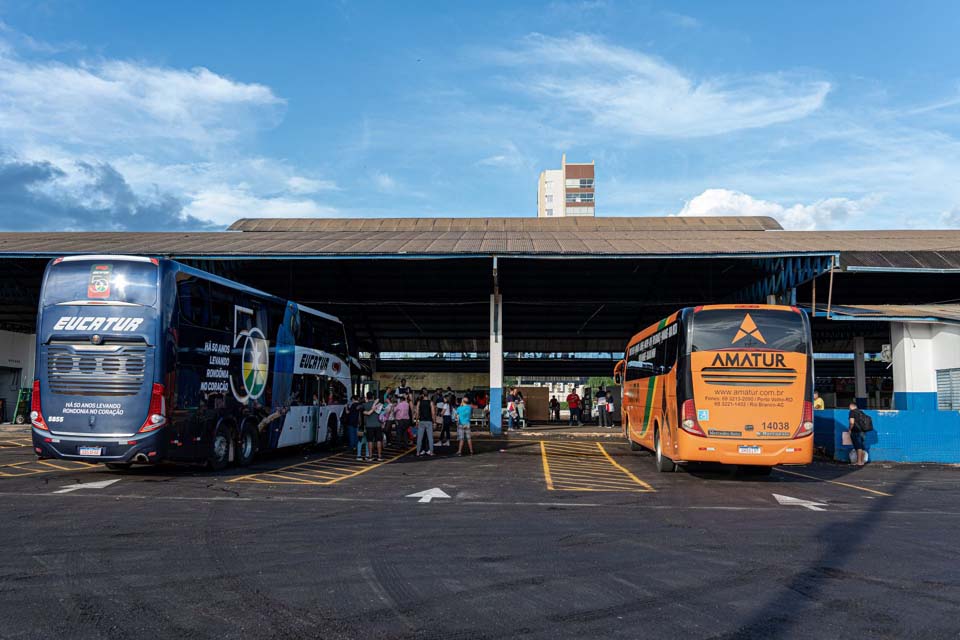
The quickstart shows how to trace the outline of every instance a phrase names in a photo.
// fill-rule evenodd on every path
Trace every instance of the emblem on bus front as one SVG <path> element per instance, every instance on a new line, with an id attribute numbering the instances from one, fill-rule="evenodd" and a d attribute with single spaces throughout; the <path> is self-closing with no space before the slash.
<path id="1" fill-rule="evenodd" d="M 739 328 L 737 333 L 731 343 L 734 344 L 744 338 L 749 336 L 754 338 L 761 343 L 766 344 L 765 340 L 749 313 L 747 313 Z"/>

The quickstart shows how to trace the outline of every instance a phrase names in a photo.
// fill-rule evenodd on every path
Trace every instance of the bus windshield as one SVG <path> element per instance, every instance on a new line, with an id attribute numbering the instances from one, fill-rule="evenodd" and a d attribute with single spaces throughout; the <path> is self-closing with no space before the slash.
<path id="1" fill-rule="evenodd" d="M 42 303 L 44 307 L 60 304 L 78 304 L 118 302 L 144 306 L 154 306 L 157 300 L 158 276 L 158 267 L 150 262 L 108 259 L 103 261 L 63 261 L 51 266 L 45 283 Z"/>
<path id="2" fill-rule="evenodd" d="M 807 338 L 802 315 L 797 312 L 766 309 L 717 309 L 698 311 L 694 317 L 691 344 L 691 352 L 733 349 L 765 350 L 807 353 L 808 349 Z"/>

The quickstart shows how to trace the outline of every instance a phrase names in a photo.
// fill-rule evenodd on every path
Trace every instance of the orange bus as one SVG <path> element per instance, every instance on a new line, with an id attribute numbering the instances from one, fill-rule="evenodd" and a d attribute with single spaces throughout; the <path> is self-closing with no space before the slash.
<path id="1" fill-rule="evenodd" d="M 693 462 L 712 462 L 736 465 L 759 474 L 766 474 L 777 464 L 810 464 L 813 455 L 812 352 L 808 315 L 795 307 L 770 305 L 710 305 L 682 309 L 635 335 L 627 344 L 624 359 L 617 363 L 613 376 L 623 385 L 622 416 L 623 432 L 633 450 L 645 448 L 654 452 L 658 471 L 674 471 L 677 465 Z"/>

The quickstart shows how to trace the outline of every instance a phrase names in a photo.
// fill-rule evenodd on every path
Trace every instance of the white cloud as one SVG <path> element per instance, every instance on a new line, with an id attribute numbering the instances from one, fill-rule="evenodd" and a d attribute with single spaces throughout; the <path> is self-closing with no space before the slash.
<path id="1" fill-rule="evenodd" d="M 188 215 L 201 220 L 206 220 L 221 225 L 228 225 L 242 217 L 259 217 L 263 218 L 284 217 L 328 217 L 337 215 L 338 211 L 334 208 L 320 205 L 309 199 L 286 196 L 276 197 L 260 197 L 242 186 L 220 185 L 213 185 L 190 194 L 190 202 L 184 208 L 184 212 Z"/>
<path id="2" fill-rule="evenodd" d="M 744 193 L 726 189 L 715 188 L 706 190 L 686 203 L 677 216 L 767 216 L 776 218 L 785 229 L 798 230 L 831 229 L 844 226 L 859 217 L 875 205 L 878 199 L 873 196 L 857 200 L 839 197 L 823 199 L 810 204 L 796 204 L 789 206 L 756 198 Z"/>
<path id="3" fill-rule="evenodd" d="M 78 211 L 107 210 L 117 213 L 107 222 L 90 216 L 88 225 L 121 228 L 129 218 L 140 228 L 149 228 L 152 202 L 162 202 L 166 218 L 183 227 L 204 228 L 210 224 L 225 225 L 239 217 L 288 215 L 307 216 L 336 214 L 336 209 L 318 203 L 310 196 L 339 189 L 334 181 L 293 167 L 283 160 L 246 153 L 240 143 L 280 122 L 286 102 L 265 85 L 234 80 L 203 67 L 180 69 L 133 61 L 101 58 L 69 60 L 50 58 L 48 54 L 64 52 L 67 48 L 47 46 L 0 23 L 0 160 L 12 167 L 30 167 L 33 175 L 42 176 L 23 183 L 19 196 L 32 191 L 46 199 L 30 203 L 64 219 L 71 219 L 70 206 Z M 136 205 L 119 206 L 115 197 L 120 197 Z M 2 226 L 16 225 L 15 220 L 1 220 Z M 170 226 L 157 215 L 155 224 Z M 14 208 L 0 206 L 0 214 Z"/>
<path id="4" fill-rule="evenodd" d="M 691 16 L 675 12 L 668 11 L 664 11 L 660 14 L 674 25 L 686 29 L 696 29 L 700 27 L 701 23 L 698 19 Z"/>
<path id="5" fill-rule="evenodd" d="M 398 185 L 395 179 L 385 172 L 376 171 L 371 176 L 373 183 L 378 190 L 384 192 L 391 192 L 395 191 Z"/>
<path id="6" fill-rule="evenodd" d="M 0 53 L 0 129 L 6 138 L 41 135 L 58 138 L 66 143 L 97 147 L 152 139 L 212 146 L 223 145 L 250 131 L 278 123 L 283 103 L 267 86 L 234 81 L 202 67 L 185 70 L 146 65 L 120 60 L 83 61 L 72 65 L 50 60 L 26 61 L 10 53 Z"/>
<path id="7" fill-rule="evenodd" d="M 952 228 L 960 228 L 960 206 L 957 206 L 941 214 L 940 219 L 941 224 L 945 227 Z"/>
<path id="8" fill-rule="evenodd" d="M 621 135 L 686 138 L 717 135 L 747 129 L 758 128 L 802 118 L 821 108 L 831 87 L 829 82 L 788 74 L 759 74 L 698 79 L 655 57 L 636 50 L 609 44 L 597 37 L 586 35 L 558 38 L 532 33 L 517 49 L 493 52 L 489 57 L 500 64 L 523 69 L 516 87 L 550 103 L 551 112 L 584 128 L 586 117 L 597 131 L 607 135 Z M 569 71 L 583 66 L 589 60 L 590 74 L 580 82 Z"/>
<path id="9" fill-rule="evenodd" d="M 476 163 L 480 166 L 499 167 L 503 167 L 515 169 L 528 169 L 532 167 L 532 161 L 511 141 L 507 141 L 502 148 L 503 152 L 483 158 Z"/>

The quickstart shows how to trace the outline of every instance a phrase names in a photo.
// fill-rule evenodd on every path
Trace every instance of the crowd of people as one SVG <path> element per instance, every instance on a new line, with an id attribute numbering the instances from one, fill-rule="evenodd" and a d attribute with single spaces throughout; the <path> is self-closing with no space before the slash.
<path id="1" fill-rule="evenodd" d="M 434 456 L 436 447 L 451 448 L 451 436 L 455 425 L 457 440 L 457 456 L 463 455 L 465 443 L 469 454 L 474 454 L 470 430 L 473 408 L 468 395 L 460 397 L 449 387 L 445 390 L 438 388 L 433 391 L 423 388 L 415 394 L 403 378 L 396 388 L 388 388 L 379 396 L 369 391 L 364 398 L 352 397 L 346 410 L 346 420 L 352 443 L 355 435 L 357 460 L 383 461 L 383 444 L 389 443 L 406 448 L 415 443 L 418 456 Z M 435 444 L 434 430 L 439 430 L 439 438 Z"/>

